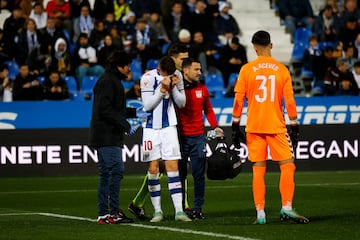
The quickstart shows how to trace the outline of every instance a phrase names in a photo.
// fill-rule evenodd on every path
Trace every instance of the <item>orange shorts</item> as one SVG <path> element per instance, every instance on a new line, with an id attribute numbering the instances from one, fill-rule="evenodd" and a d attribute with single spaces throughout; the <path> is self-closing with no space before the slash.
<path id="1" fill-rule="evenodd" d="M 293 148 L 288 133 L 270 134 L 246 133 L 246 138 L 249 155 L 248 157 L 251 162 L 257 162 L 264 161 L 268 159 L 275 161 L 279 161 L 291 159 L 295 156 L 294 155 Z"/>

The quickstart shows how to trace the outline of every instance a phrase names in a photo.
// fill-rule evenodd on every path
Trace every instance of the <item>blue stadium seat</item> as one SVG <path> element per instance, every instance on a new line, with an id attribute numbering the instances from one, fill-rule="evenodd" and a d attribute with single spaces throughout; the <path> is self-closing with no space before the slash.
<path id="1" fill-rule="evenodd" d="M 310 28 L 302 27 L 301 27 L 296 29 L 294 39 L 294 44 L 300 43 L 307 44 L 308 44 L 309 40 L 309 37 L 314 34 Z"/>
<path id="2" fill-rule="evenodd" d="M 238 73 L 231 73 L 229 77 L 228 84 L 230 86 L 234 86 L 238 78 Z"/>
<path id="3" fill-rule="evenodd" d="M 39 84 L 43 84 L 46 78 L 45 76 L 37 76 L 36 79 L 41 83 Z"/>
<path id="4" fill-rule="evenodd" d="M 5 61 L 4 64 L 8 67 L 9 75 L 10 80 L 14 80 L 16 76 L 16 75 L 20 74 L 18 73 L 20 72 L 18 63 L 15 61 Z"/>
<path id="5" fill-rule="evenodd" d="M 149 59 L 146 66 L 146 69 L 150 70 L 155 69 L 157 68 L 159 63 L 159 59 Z"/>
<path id="6" fill-rule="evenodd" d="M 121 81 L 123 86 L 125 90 L 126 91 L 131 89 L 134 85 L 134 80 L 129 80 L 131 81 Z"/>
<path id="7" fill-rule="evenodd" d="M 167 52 L 169 47 L 171 43 L 169 42 L 165 43 L 164 43 L 161 48 L 161 51 L 163 55 L 167 55 Z"/>
<path id="8" fill-rule="evenodd" d="M 73 43 L 70 33 L 65 29 L 63 29 L 63 32 L 66 38 L 65 40 L 67 41 L 68 47 L 67 45 L 70 54 L 73 55 L 76 45 L 77 44 Z"/>
<path id="9" fill-rule="evenodd" d="M 81 96 L 79 94 L 77 83 L 77 82 L 74 76 L 64 76 L 63 78 L 66 82 L 68 87 L 71 99 L 80 99 L 77 97 Z"/>
<path id="10" fill-rule="evenodd" d="M 302 62 L 303 55 L 305 50 L 307 49 L 309 45 L 308 44 L 298 43 L 296 44 L 294 44 L 294 45 L 291 56 L 291 62 L 293 63 L 297 63 Z"/>
<path id="11" fill-rule="evenodd" d="M 327 47 L 330 47 L 335 48 L 337 44 L 336 44 L 332 42 L 319 42 L 319 47 L 322 51 L 323 50 Z"/>
<path id="12" fill-rule="evenodd" d="M 130 65 L 131 70 L 132 72 L 132 76 L 133 80 L 140 80 L 141 77 L 143 73 L 142 71 L 141 62 L 140 60 L 135 58 L 136 59 L 133 59 L 131 64 Z"/>
<path id="13" fill-rule="evenodd" d="M 222 75 L 219 73 L 215 73 L 213 74 L 208 74 L 205 79 L 205 84 L 207 87 L 210 93 L 214 95 L 215 98 L 219 98 L 223 97 L 225 90 L 224 85 L 224 81 Z"/>
<path id="14" fill-rule="evenodd" d="M 311 29 L 305 27 L 301 27 L 296 29 L 295 34 L 294 41 L 294 45 L 291 56 L 291 62 L 294 63 L 300 63 L 302 60 L 305 49 L 307 49 L 309 45 L 309 38 L 313 33 Z"/>
<path id="15" fill-rule="evenodd" d="M 99 78 L 98 76 L 85 76 L 83 80 L 82 86 L 81 88 L 81 92 L 84 96 L 86 98 L 92 97 L 93 93 L 93 89 L 96 83 Z"/>
<path id="16" fill-rule="evenodd" d="M 304 78 L 313 78 L 313 72 L 311 70 L 305 69 L 303 66 L 301 69 L 301 77 Z"/>

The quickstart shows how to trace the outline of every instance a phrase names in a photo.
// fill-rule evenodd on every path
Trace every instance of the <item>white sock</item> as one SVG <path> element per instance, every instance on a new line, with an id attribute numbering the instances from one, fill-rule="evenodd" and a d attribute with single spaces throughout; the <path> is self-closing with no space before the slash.
<path id="1" fill-rule="evenodd" d="M 155 174 L 150 174 L 148 171 L 148 188 L 150 193 L 152 205 L 153 205 L 155 213 L 156 212 L 162 212 L 161 205 L 161 187 L 159 179 L 159 173 Z"/>
<path id="2" fill-rule="evenodd" d="M 263 210 L 257 210 L 257 219 L 266 217 L 265 211 Z"/>
<path id="3" fill-rule="evenodd" d="M 291 211 L 292 210 L 292 206 L 286 205 L 287 206 L 282 206 L 282 209 L 286 211 Z"/>
<path id="4" fill-rule="evenodd" d="M 175 210 L 176 213 L 182 211 L 183 211 L 182 202 L 182 188 L 181 181 L 179 175 L 179 171 L 172 171 L 174 172 L 169 172 L 167 173 L 168 177 L 168 186 L 172 199 Z"/>

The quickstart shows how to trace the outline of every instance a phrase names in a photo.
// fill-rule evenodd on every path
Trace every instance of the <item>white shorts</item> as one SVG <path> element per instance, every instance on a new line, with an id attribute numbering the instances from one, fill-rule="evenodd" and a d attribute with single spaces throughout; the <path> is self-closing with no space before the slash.
<path id="1" fill-rule="evenodd" d="M 142 146 L 143 158 L 143 162 L 148 162 L 156 160 L 178 160 L 181 158 L 180 147 L 179 143 L 177 130 L 176 126 L 172 126 L 160 129 L 143 128 L 143 139 Z"/>

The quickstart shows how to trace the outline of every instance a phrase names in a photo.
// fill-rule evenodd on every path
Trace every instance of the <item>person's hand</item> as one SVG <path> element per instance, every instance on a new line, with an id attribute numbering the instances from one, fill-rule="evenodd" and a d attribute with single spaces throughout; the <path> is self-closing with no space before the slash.
<path id="1" fill-rule="evenodd" d="M 236 118 L 238 119 L 233 119 L 232 124 L 232 141 L 235 147 L 239 148 L 240 146 L 240 142 L 245 143 L 245 137 L 240 128 L 240 119 Z"/>
<path id="2" fill-rule="evenodd" d="M 4 88 L 9 84 L 10 84 L 10 81 L 8 77 L 6 76 L 3 80 L 3 84 L 2 84 Z"/>
<path id="3" fill-rule="evenodd" d="M 144 111 L 143 107 L 140 107 L 136 109 L 136 117 L 139 118 L 147 118 L 150 114 L 151 116 L 151 114 L 145 111 Z"/>
<path id="4" fill-rule="evenodd" d="M 180 81 L 178 76 L 176 75 L 172 75 L 170 78 L 171 87 L 170 85 L 171 88 L 175 86 Z"/>
<path id="5" fill-rule="evenodd" d="M 57 92 L 61 93 L 62 91 L 62 87 L 61 86 L 57 86 L 56 91 L 57 89 Z"/>
<path id="6" fill-rule="evenodd" d="M 31 82 L 28 82 L 22 85 L 24 86 L 21 87 L 26 88 L 30 88 L 31 86 Z"/>
<path id="7" fill-rule="evenodd" d="M 297 124 L 291 124 L 290 127 L 290 133 L 289 131 L 290 138 L 292 142 L 292 144 L 295 150 L 298 142 L 299 136 L 299 125 Z"/>
<path id="8" fill-rule="evenodd" d="M 165 76 L 161 82 L 161 87 L 160 91 L 164 93 L 167 91 L 169 91 L 170 87 L 170 83 L 171 83 L 169 76 L 166 76 L 166 78 Z"/>
<path id="9" fill-rule="evenodd" d="M 218 127 L 217 126 L 214 130 L 216 134 L 216 137 L 221 138 L 225 137 L 224 136 L 224 132 L 222 128 Z"/>
<path id="10" fill-rule="evenodd" d="M 31 82 L 31 86 L 39 86 L 40 84 L 40 82 L 36 79 Z"/>

